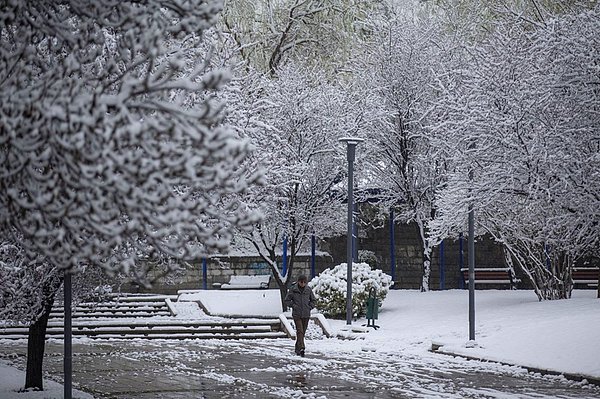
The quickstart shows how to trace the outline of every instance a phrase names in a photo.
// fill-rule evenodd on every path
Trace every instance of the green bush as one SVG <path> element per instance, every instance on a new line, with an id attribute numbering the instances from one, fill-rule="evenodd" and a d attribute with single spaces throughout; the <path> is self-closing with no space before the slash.
<path id="1" fill-rule="evenodd" d="M 309 284 L 313 291 L 317 299 L 317 309 L 327 316 L 333 318 L 345 318 L 346 312 L 347 270 L 347 264 L 343 263 L 330 269 L 326 269 L 318 276 L 312 279 Z M 372 270 L 368 264 L 364 263 L 353 263 L 352 272 L 352 308 L 353 318 L 357 318 L 364 315 L 366 311 L 366 303 L 371 287 L 375 288 L 377 297 L 381 305 L 389 290 L 390 287 L 393 283 L 390 276 L 384 273 L 380 270 Z"/>

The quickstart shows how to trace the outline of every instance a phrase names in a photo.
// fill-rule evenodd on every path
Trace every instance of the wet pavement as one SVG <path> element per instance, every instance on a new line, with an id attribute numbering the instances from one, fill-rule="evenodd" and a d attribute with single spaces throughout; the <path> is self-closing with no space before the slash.
<path id="1" fill-rule="evenodd" d="M 105 341 L 75 340 L 73 347 L 74 386 L 99 398 L 129 399 L 170 398 L 566 398 L 600 398 L 600 386 L 569 381 L 561 377 L 545 376 L 528 372 L 521 368 L 476 361 L 469 361 L 432 353 L 409 353 L 400 351 L 385 353 L 367 351 L 355 352 L 332 351 L 308 353 L 304 359 L 293 354 L 293 341 L 265 339 L 248 341 L 193 340 L 185 341 L 147 341 L 139 340 Z M 49 341 L 46 348 L 45 372 L 49 378 L 62 382 L 62 344 L 58 341 Z M 20 368 L 25 368 L 26 341 L 3 341 L 0 345 L 0 358 Z"/>

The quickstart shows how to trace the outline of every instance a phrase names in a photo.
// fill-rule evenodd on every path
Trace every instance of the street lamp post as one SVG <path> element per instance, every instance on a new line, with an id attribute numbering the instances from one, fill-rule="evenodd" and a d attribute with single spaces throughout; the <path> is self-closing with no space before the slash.
<path id="1" fill-rule="evenodd" d="M 475 341 L 475 291 L 474 282 L 475 270 L 474 235 L 474 213 L 473 204 L 470 202 L 468 212 L 468 229 L 469 233 L 468 240 L 469 286 L 469 341 Z"/>
<path id="2" fill-rule="evenodd" d="M 348 199 L 347 203 L 348 207 L 347 228 L 347 285 L 346 308 L 346 319 L 347 325 L 351 325 L 352 321 L 352 274 L 353 252 L 353 201 L 353 166 L 355 158 L 355 153 L 356 145 L 364 141 L 364 139 L 353 137 L 344 137 L 339 139 L 339 142 L 346 143 L 347 147 L 348 173 Z"/>
<path id="3" fill-rule="evenodd" d="M 472 196 L 472 191 L 474 176 L 473 166 L 471 165 L 468 175 L 470 185 L 469 190 L 469 197 L 470 195 L 468 210 L 468 264 L 469 274 L 468 272 L 469 280 L 469 341 L 475 342 L 475 258 L 474 243 L 475 227 L 474 204 Z M 469 146 L 469 150 L 473 151 L 475 148 L 475 141 L 472 141 Z"/>
<path id="4" fill-rule="evenodd" d="M 64 399 L 72 399 L 72 292 L 71 271 L 65 269 L 64 274 L 63 290 L 64 288 L 64 365 L 63 363 L 64 371 Z"/>

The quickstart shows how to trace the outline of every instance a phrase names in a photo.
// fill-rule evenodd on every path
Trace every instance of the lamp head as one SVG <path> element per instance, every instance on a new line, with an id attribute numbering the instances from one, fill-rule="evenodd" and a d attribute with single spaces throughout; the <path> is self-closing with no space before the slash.
<path id="1" fill-rule="evenodd" d="M 356 137 L 343 137 L 338 139 L 339 141 L 347 144 L 348 145 L 356 145 L 364 141 L 364 139 Z"/>

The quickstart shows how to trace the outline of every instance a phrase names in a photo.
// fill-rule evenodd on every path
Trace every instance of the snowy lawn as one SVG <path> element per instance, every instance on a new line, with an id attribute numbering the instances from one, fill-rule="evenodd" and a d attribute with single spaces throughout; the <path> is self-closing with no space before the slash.
<path id="1" fill-rule="evenodd" d="M 44 391 L 36 392 L 25 392 L 19 393 L 18 391 L 23 388 L 25 379 L 25 373 L 14 368 L 6 365 L 0 361 L 0 399 L 48 399 L 63 398 L 63 386 L 53 381 L 47 380 L 44 381 Z M 93 396 L 73 389 L 73 399 L 93 399 Z"/>
<path id="2" fill-rule="evenodd" d="M 476 348 L 467 348 L 468 336 L 468 290 L 433 291 L 426 293 L 409 290 L 395 290 L 390 292 L 383 305 L 376 323 L 382 327 L 365 335 L 365 339 L 354 344 L 379 351 L 406 350 L 419 352 L 429 350 L 433 342 L 444 344 L 446 349 L 472 356 L 519 365 L 567 373 L 583 374 L 600 380 L 600 340 L 597 335 L 600 330 L 600 302 L 594 290 L 575 290 L 570 300 L 539 302 L 532 291 L 481 290 L 475 292 L 476 323 Z M 329 321 L 336 328 L 344 327 L 345 321 Z M 360 320 L 354 324 L 364 324 L 365 320 Z"/>
<path id="3" fill-rule="evenodd" d="M 468 290 L 435 291 L 426 293 L 409 290 L 392 290 L 383 304 L 376 322 L 380 329 L 354 335 L 360 337 L 355 340 L 327 339 L 310 339 L 307 343 L 308 353 L 318 352 L 344 358 L 355 358 L 366 351 L 371 356 L 384 360 L 397 353 L 416 358 L 431 358 L 430 350 L 432 342 L 443 344 L 445 349 L 458 353 L 518 365 L 600 378 L 600 341 L 597 337 L 600 329 L 600 302 L 594 290 L 573 291 L 573 298 L 569 300 L 539 302 L 532 291 L 500 291 L 494 290 L 476 291 L 476 348 L 467 348 L 468 334 Z M 182 312 L 178 317 L 207 318 L 205 314 L 192 305 L 192 301 L 202 301 L 204 306 L 219 315 L 235 314 L 246 316 L 271 316 L 280 311 L 279 294 L 277 290 L 224 291 L 212 290 L 194 294 L 182 295 L 177 306 Z M 60 386 L 48 381 L 45 386 L 50 390 L 41 393 L 16 394 L 15 390 L 23 386 L 24 378 L 23 373 L 0 363 L 0 398 L 62 398 Z M 272 345 L 291 351 L 292 344 L 286 340 L 271 340 Z M 339 331 L 345 329 L 345 320 L 329 320 L 333 329 Z M 354 322 L 353 326 L 360 326 L 367 321 L 363 319 Z M 236 345 L 232 343 L 223 342 L 218 345 Z"/>

